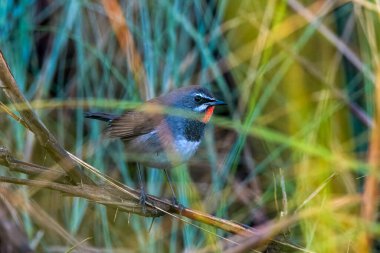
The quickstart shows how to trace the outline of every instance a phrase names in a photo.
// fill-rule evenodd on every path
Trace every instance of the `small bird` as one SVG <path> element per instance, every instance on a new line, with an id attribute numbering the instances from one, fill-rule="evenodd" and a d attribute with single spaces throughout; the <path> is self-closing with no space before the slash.
<path id="1" fill-rule="evenodd" d="M 105 132 L 106 136 L 113 138 L 120 138 L 125 145 L 125 149 L 127 160 L 137 162 L 141 191 L 140 202 L 145 205 L 146 196 L 142 182 L 142 178 L 140 168 L 140 164 L 155 168 L 163 169 L 166 175 L 173 193 L 175 203 L 177 203 L 175 195 L 167 169 L 172 168 L 188 161 L 194 154 L 198 148 L 204 133 L 205 127 L 209 121 L 214 111 L 215 106 L 221 105 L 225 105 L 224 101 L 217 100 L 207 89 L 200 86 L 192 86 L 176 89 L 166 94 L 147 101 L 140 106 L 132 110 L 128 110 L 121 115 L 116 115 L 99 112 L 86 112 L 85 117 L 104 121 L 108 122 Z M 177 109 L 177 113 L 165 112 L 164 108 L 169 108 Z M 185 112 L 191 112 L 199 117 L 189 117 Z"/>

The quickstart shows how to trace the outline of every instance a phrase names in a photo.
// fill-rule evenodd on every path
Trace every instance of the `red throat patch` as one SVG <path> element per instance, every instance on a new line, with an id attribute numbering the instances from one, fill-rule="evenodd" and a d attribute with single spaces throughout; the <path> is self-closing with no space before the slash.
<path id="1" fill-rule="evenodd" d="M 207 108 L 205 114 L 202 119 L 203 124 L 204 123 L 208 123 L 213 113 L 215 106 L 211 106 Z"/>

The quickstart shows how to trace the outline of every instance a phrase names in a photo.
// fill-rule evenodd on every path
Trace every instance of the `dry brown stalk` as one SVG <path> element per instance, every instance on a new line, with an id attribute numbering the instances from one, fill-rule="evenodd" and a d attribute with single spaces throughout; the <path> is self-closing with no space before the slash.
<path id="1" fill-rule="evenodd" d="M 219 218 L 212 215 L 188 208 L 182 208 L 172 204 L 169 200 L 161 199 L 148 194 L 148 204 L 144 213 L 138 199 L 139 192 L 126 186 L 118 185 L 123 188 L 120 190 L 111 185 L 90 185 L 82 184 L 77 186 L 40 179 L 45 177 L 39 177 L 35 180 L 6 177 L 0 177 L 0 182 L 36 187 L 42 189 L 48 189 L 58 191 L 70 196 L 84 198 L 95 203 L 102 204 L 110 208 L 118 209 L 119 211 L 152 217 L 159 216 L 166 214 L 177 214 L 176 218 L 181 218 L 185 217 L 191 220 L 210 225 L 228 232 L 246 237 L 250 240 L 244 242 L 244 247 L 255 248 L 263 245 L 268 241 L 273 241 L 277 243 L 284 244 L 272 238 L 290 225 L 295 223 L 301 216 L 296 216 L 283 221 L 273 221 L 257 229 L 254 229 L 231 221 Z M 13 157 L 6 148 L 2 147 L 0 150 L 0 164 L 11 169 L 11 170 L 34 176 L 41 172 L 47 176 L 51 173 L 59 173 L 54 171 L 47 174 L 48 168 L 30 163 L 26 163 L 18 160 Z M 19 202 L 15 202 L 14 205 L 19 205 Z M 287 246 L 292 247 L 289 243 Z"/>
<path id="2" fill-rule="evenodd" d="M 142 63 L 140 54 L 137 49 L 134 42 L 133 36 L 128 26 L 124 17 L 123 12 L 117 0 L 102 0 L 102 3 L 109 19 L 118 41 L 121 48 L 123 50 L 127 57 L 128 66 L 133 74 L 137 85 L 139 89 L 140 95 L 142 99 L 146 100 L 150 97 L 146 75 L 144 67 Z"/>
<path id="3" fill-rule="evenodd" d="M 376 221 L 376 214 L 378 209 L 379 179 L 378 180 L 380 161 L 380 65 L 377 71 L 377 75 L 375 87 L 375 91 L 374 98 L 375 106 L 374 123 L 371 131 L 369 151 L 368 158 L 369 169 L 369 174 L 366 178 L 364 186 L 364 190 L 362 200 L 362 204 L 361 215 L 368 225 Z M 373 236 L 371 234 L 365 227 L 363 232 L 360 236 L 357 245 L 357 252 L 371 252 Z"/>
<path id="4" fill-rule="evenodd" d="M 28 241 L 26 234 L 23 230 L 15 209 L 0 192 L 0 231 L 3 231 L 0 234 L 0 252 L 6 253 L 17 252 L 24 252 L 28 253 L 35 252 L 31 248 Z"/>
<path id="5" fill-rule="evenodd" d="M 41 145 L 44 146 L 53 159 L 59 164 L 70 177 L 74 183 L 82 183 L 93 184 L 92 180 L 84 175 L 82 169 L 78 166 L 76 162 L 72 160 L 63 147 L 58 143 L 56 139 L 39 119 L 32 109 L 29 103 L 25 98 L 19 89 L 13 76 L 1 52 L 0 53 L 0 82 L 3 88 L 2 89 L 11 103 L 16 104 L 23 104 L 25 108 L 21 111 L 16 107 L 23 120 L 28 127 L 29 130 L 33 132 Z"/>
<path id="6" fill-rule="evenodd" d="M 55 233 L 59 235 L 67 241 L 70 245 L 78 245 L 79 241 L 73 236 L 68 232 L 57 222 L 48 214 L 36 203 L 32 200 L 26 200 L 23 194 L 7 187 L 0 187 L 0 198 L 4 199 L 11 205 L 14 210 L 27 212 L 28 214 L 39 227 L 43 228 L 47 231 Z M 78 249 L 82 252 L 94 252 L 93 250 L 89 251 L 87 246 L 79 245 Z M 25 252 L 23 251 L 12 251 L 15 252 Z"/>

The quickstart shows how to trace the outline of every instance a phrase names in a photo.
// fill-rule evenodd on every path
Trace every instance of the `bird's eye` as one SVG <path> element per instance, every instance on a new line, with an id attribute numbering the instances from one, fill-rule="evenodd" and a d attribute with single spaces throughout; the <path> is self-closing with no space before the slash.
<path id="1" fill-rule="evenodd" d="M 194 101 L 197 102 L 201 102 L 202 101 L 202 97 L 200 95 L 196 95 L 194 98 Z"/>

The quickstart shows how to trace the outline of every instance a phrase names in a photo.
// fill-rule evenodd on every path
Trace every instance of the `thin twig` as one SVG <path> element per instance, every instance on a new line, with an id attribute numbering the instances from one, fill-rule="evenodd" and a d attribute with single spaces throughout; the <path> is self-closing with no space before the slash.
<path id="1" fill-rule="evenodd" d="M 48 152 L 52 157 L 65 171 L 71 178 L 74 183 L 82 183 L 93 184 L 92 180 L 84 175 L 83 171 L 81 169 L 69 156 L 64 148 L 59 144 L 55 138 L 40 120 L 33 110 L 28 102 L 20 91 L 12 74 L 3 56 L 2 52 L 0 52 L 0 84 L 6 88 L 1 89 L 13 104 L 21 104 L 25 105 L 23 110 L 18 110 L 18 111 L 29 130 L 33 132 L 41 145 L 45 147 Z"/>
<path id="2" fill-rule="evenodd" d="M 116 208 L 116 207 L 121 211 L 133 213 L 141 215 L 143 213 L 141 205 L 135 201 L 130 197 L 129 201 L 123 196 L 115 194 L 112 194 L 110 190 L 105 186 L 86 185 L 86 184 L 76 186 L 63 184 L 52 182 L 39 180 L 21 179 L 17 178 L 5 177 L 0 176 L 0 182 L 5 182 L 9 183 L 22 185 L 33 186 L 58 191 L 72 196 L 84 198 L 97 203 L 105 205 L 109 207 Z M 153 207 L 147 206 L 145 215 L 154 217 L 157 216 L 162 216 L 163 214 L 159 212 Z M 158 204 L 162 207 L 161 208 L 166 208 L 161 203 Z M 166 209 L 168 209 L 167 205 Z"/>
<path id="3" fill-rule="evenodd" d="M 36 177 L 38 176 L 40 180 L 54 181 L 67 183 L 71 180 L 69 179 L 66 173 L 57 170 L 51 169 L 31 163 L 26 162 L 18 160 L 13 157 L 10 152 L 6 147 L 0 146 L 0 165 L 4 165 L 5 167 L 9 168 L 9 170 L 26 174 L 30 176 Z"/>
<path id="4" fill-rule="evenodd" d="M 14 215 L 15 211 L 13 206 L 0 194 L 0 231 L 2 231 L 0 234 L 0 252 L 30 252 L 28 253 L 35 252 L 31 248 L 29 244 L 28 239 L 25 232 L 20 225 L 18 217 Z"/>
<path id="5" fill-rule="evenodd" d="M 144 216 L 156 217 L 166 214 L 176 214 L 186 218 L 216 227 L 225 231 L 250 237 L 254 236 L 259 232 L 254 229 L 228 220 L 216 217 L 209 214 L 197 211 L 189 208 L 185 208 L 174 205 L 168 199 L 160 199 L 149 194 L 145 213 L 138 201 L 139 191 L 130 188 L 115 181 L 111 181 L 112 184 L 104 185 L 88 185 L 84 184 L 76 186 L 42 180 L 36 180 L 22 179 L 7 177 L 0 177 L 0 182 L 5 182 L 15 184 L 24 185 L 54 190 L 75 197 L 80 197 L 85 198 L 96 203 L 102 204 L 108 207 L 115 208 L 124 212 L 133 213 Z M 9 166 L 9 161 L 13 161 L 13 166 L 16 166 L 18 162 L 12 156 L 5 148 L 2 148 L 3 152 L 0 152 L 0 165 Z M 48 169 L 41 166 L 28 163 L 30 167 L 26 171 L 27 174 L 35 173 L 39 170 L 33 170 L 37 168 L 42 171 L 46 171 Z M 271 237 L 266 237 L 264 241 L 271 240 Z M 107 178 L 107 181 L 111 179 Z"/>
<path id="6" fill-rule="evenodd" d="M 38 180 L 21 179 L 8 177 L 0 177 L 0 182 L 16 184 L 36 187 L 58 191 L 71 196 L 85 198 L 93 202 L 104 205 L 108 207 L 115 208 L 120 211 L 130 213 L 134 213 L 143 216 L 157 217 L 168 214 L 185 222 L 190 223 L 180 217 L 185 217 L 191 220 L 212 226 L 247 238 L 242 247 L 234 248 L 236 250 L 259 247 L 268 241 L 271 241 L 282 244 L 284 243 L 271 238 L 279 233 L 302 218 L 309 217 L 318 213 L 320 210 L 306 210 L 284 218 L 279 221 L 275 220 L 267 223 L 259 228 L 253 228 L 213 216 L 209 214 L 188 208 L 184 208 L 173 204 L 168 199 L 161 199 L 151 195 L 148 196 L 146 211 L 144 212 L 138 198 L 140 192 L 113 180 L 108 185 L 70 185 L 48 181 Z M 6 147 L 0 150 L 0 165 L 9 166 L 9 160 L 16 165 L 19 161 L 12 157 L 10 153 L 6 151 Z M 354 204 L 358 202 L 358 198 L 355 196 L 338 200 L 333 202 L 333 207 L 337 209 L 344 206 Z M 34 164 L 28 163 L 30 171 L 28 169 L 26 174 L 35 173 L 34 168 L 44 171 L 49 169 Z M 286 246 L 306 252 L 310 252 L 291 244 L 286 244 Z M 107 183 L 112 179 L 107 178 Z"/>
<path id="7" fill-rule="evenodd" d="M 39 206 L 34 201 L 30 199 L 26 200 L 23 194 L 21 194 L 17 191 L 11 190 L 6 187 L 0 187 L 0 198 L 6 199 L 13 207 L 19 211 L 27 212 L 29 216 L 34 220 L 32 221 L 41 228 L 43 228 L 47 231 L 56 233 L 66 240 L 69 244 L 74 245 L 79 243 L 74 236 L 70 234 L 57 222 Z M 94 251 L 88 247 L 80 245 L 82 252 L 92 252 Z M 17 251 L 20 252 L 25 252 L 23 251 Z"/>

